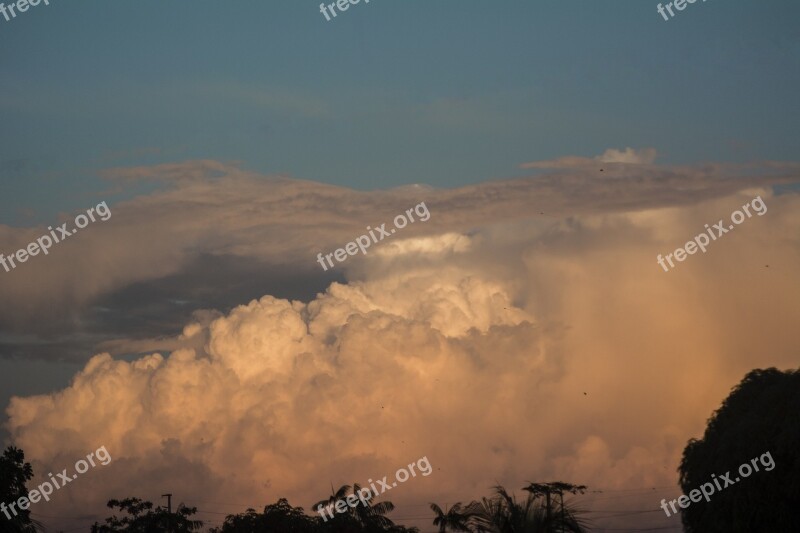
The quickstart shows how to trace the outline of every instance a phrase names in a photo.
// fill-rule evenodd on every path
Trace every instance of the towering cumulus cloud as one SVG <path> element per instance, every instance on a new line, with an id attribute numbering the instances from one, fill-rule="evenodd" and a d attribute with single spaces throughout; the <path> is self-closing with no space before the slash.
<path id="1" fill-rule="evenodd" d="M 592 207 L 599 194 L 569 204 L 550 184 L 561 183 L 570 190 L 578 179 L 570 174 L 560 180 L 541 178 L 556 215 L 538 216 L 548 209 L 532 201 L 517 204 L 519 183 L 495 184 L 501 213 L 476 201 L 474 217 L 463 209 L 482 191 L 423 191 L 433 217 L 414 234 L 394 240 L 347 265 L 346 282 L 334 282 L 307 303 L 266 295 L 223 314 L 204 314 L 169 340 L 170 350 L 126 360 L 104 353 L 93 356 L 68 387 L 49 395 L 13 399 L 7 409 L 12 440 L 32 458 L 39 477 L 104 444 L 115 460 L 56 495 L 46 514 L 100 509 L 107 498 L 137 495 L 156 500 L 165 491 L 206 511 L 237 512 L 285 497 L 306 508 L 329 493 L 330 485 L 362 482 L 426 455 L 435 468 L 432 475 L 391 493 L 394 504 L 466 500 L 484 495 L 497 480 L 514 489 L 531 480 L 562 479 L 600 489 L 675 485 L 678 458 L 687 439 L 700 433 L 709 414 L 747 370 L 760 366 L 790 367 L 796 364 L 799 286 L 791 281 L 800 267 L 797 238 L 800 222 L 797 195 L 775 196 L 767 186 L 708 182 L 701 193 L 698 181 L 687 178 L 694 191 L 665 205 L 651 206 L 652 183 L 634 182 L 602 209 Z M 654 260 L 658 251 L 679 246 L 707 222 L 723 216 L 758 193 L 769 203 L 769 213 L 740 227 L 708 253 L 666 275 Z M 637 163 L 606 163 L 607 191 L 613 191 Z M 308 253 L 296 257 L 314 267 L 314 251 L 327 245 L 302 234 Z M 124 205 L 114 212 L 117 218 L 133 217 Z M 241 242 L 236 251 L 244 256 L 251 250 Z M 599 186 L 594 173 L 586 182 Z"/>

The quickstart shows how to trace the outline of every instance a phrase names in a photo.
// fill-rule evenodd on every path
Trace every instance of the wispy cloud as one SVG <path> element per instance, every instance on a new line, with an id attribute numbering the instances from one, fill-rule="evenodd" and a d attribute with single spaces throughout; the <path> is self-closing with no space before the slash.
<path id="1" fill-rule="evenodd" d="M 292 114 L 310 118 L 328 118 L 332 116 L 332 111 L 329 103 L 318 97 L 288 89 L 274 86 L 266 86 L 235 81 L 225 81 L 221 82 L 201 82 L 191 87 L 191 92 L 198 95 L 216 100 L 232 100 L 259 109 L 281 114 Z"/>
<path id="2" fill-rule="evenodd" d="M 602 155 L 591 158 L 573 156 L 569 156 L 551 160 L 524 163 L 520 165 L 520 168 L 532 168 L 555 169 L 596 167 L 598 162 L 603 163 L 619 163 L 631 165 L 653 165 L 657 156 L 657 151 L 653 148 L 647 148 L 639 150 L 628 147 L 623 150 L 613 149 L 606 150 Z"/>

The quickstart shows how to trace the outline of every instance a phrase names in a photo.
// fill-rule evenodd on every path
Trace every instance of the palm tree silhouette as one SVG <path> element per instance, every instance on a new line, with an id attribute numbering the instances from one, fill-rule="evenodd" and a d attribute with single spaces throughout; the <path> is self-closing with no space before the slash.
<path id="1" fill-rule="evenodd" d="M 350 531 L 354 528 L 383 531 L 392 528 L 395 524 L 385 515 L 394 510 L 394 505 L 388 501 L 381 502 L 372 504 L 372 501 L 376 495 L 373 490 L 367 489 L 364 498 L 365 504 L 360 500 L 352 507 L 348 505 L 345 512 L 341 513 L 336 512 L 335 506 L 338 501 L 345 501 L 348 496 L 357 496 L 362 490 L 361 485 L 355 484 L 352 486 L 344 485 L 334 492 L 332 485 L 332 492 L 328 499 L 315 503 L 312 508 L 319 512 L 321 507 L 325 508 L 332 505 L 333 519 L 331 523 L 334 530 Z"/>
<path id="2" fill-rule="evenodd" d="M 562 524 L 562 532 L 564 528 L 564 524 L 567 520 L 567 514 L 574 515 L 573 511 L 567 512 L 563 501 L 563 493 L 566 491 L 572 494 L 583 494 L 587 487 L 583 485 L 576 485 L 557 481 L 548 483 L 531 483 L 522 489 L 531 493 L 534 497 L 545 496 L 546 500 L 546 517 L 548 522 L 553 521 L 551 495 L 557 493 L 560 497 L 560 521 Z"/>
<path id="3" fill-rule="evenodd" d="M 433 525 L 439 525 L 439 533 L 446 533 L 449 527 L 451 531 L 460 532 L 469 532 L 469 526 L 468 521 L 471 514 L 466 508 L 463 508 L 461 502 L 456 502 L 446 513 L 436 504 L 431 502 L 430 507 L 436 515 L 433 521 Z"/>
<path id="4" fill-rule="evenodd" d="M 326 500 L 322 500 L 312 505 L 312 509 L 321 513 L 322 509 L 319 508 L 330 508 L 334 514 L 336 514 L 335 505 L 338 501 L 345 499 L 352 487 L 348 485 L 343 485 L 335 492 L 331 484 L 331 495 Z"/>
<path id="5" fill-rule="evenodd" d="M 546 493 L 537 493 L 531 490 L 526 500 L 519 502 L 514 495 L 510 495 L 502 486 L 495 486 L 495 496 L 491 498 L 484 498 L 479 502 L 471 502 L 467 508 L 470 513 L 469 524 L 478 533 L 555 533 L 559 532 L 582 533 L 587 531 L 581 522 L 576 516 L 576 511 L 562 506 L 557 513 L 553 513 L 550 507 L 539 502 L 539 497 Z"/>

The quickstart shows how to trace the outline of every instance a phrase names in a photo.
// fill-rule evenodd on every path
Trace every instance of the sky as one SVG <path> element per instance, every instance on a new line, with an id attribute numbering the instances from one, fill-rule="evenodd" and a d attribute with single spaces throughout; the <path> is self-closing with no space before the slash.
<path id="1" fill-rule="evenodd" d="M 50 220 L 55 213 L 82 208 L 87 196 L 104 187 L 96 172 L 108 166 L 204 159 L 243 162 L 248 169 L 368 190 L 418 183 L 447 187 L 521 175 L 518 163 L 576 153 L 593 156 L 610 147 L 657 147 L 666 163 L 794 158 L 798 139 L 798 110 L 793 98 L 800 74 L 797 33 L 792 25 L 800 8 L 791 0 L 710 2 L 692 5 L 667 22 L 657 13 L 655 3 L 630 0 L 607 2 L 467 2 L 378 1 L 357 5 L 328 23 L 314 2 L 240 0 L 229 6 L 203 0 L 186 4 L 154 1 L 116 2 L 56 0 L 2 22 L 0 76 L 0 176 L 2 180 L 0 222 L 13 225 Z"/>
<path id="2" fill-rule="evenodd" d="M 528 481 L 560 479 L 602 490 L 580 498 L 597 531 L 680 526 L 657 508 L 661 497 L 678 495 L 676 471 L 682 449 L 746 372 L 754 368 L 797 368 L 799 173 L 800 5 L 789 1 L 698 1 L 665 22 L 652 1 L 363 1 L 328 22 L 313 1 L 75 2 L 51 0 L 0 24 L 0 220 L 0 252 L 7 256 L 103 204 L 110 213 L 0 276 L 0 402 L 4 405 L 2 440 L 22 446 L 40 478 L 105 445 L 113 460 L 32 509 L 45 523 L 76 529 L 106 516 L 105 500 L 135 492 L 154 501 L 169 490 L 202 510 L 200 518 L 217 525 L 226 514 L 272 503 L 282 496 L 307 509 L 336 486 L 382 476 L 425 455 L 434 472 L 392 490 L 398 522 L 432 530 L 426 504 L 476 500 L 498 481 L 516 490 Z M 656 261 L 747 204 L 752 215 L 667 271 Z M 324 257 L 410 209 L 417 220 L 326 269 Z"/>

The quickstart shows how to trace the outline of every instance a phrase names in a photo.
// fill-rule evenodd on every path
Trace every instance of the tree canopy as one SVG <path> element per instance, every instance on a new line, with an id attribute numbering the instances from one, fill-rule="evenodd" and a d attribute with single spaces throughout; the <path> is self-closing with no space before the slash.
<path id="1" fill-rule="evenodd" d="M 91 533 L 149 533 L 156 532 L 187 533 L 200 530 L 203 525 L 203 521 L 191 520 L 189 517 L 197 512 L 196 508 L 187 507 L 181 504 L 175 513 L 170 513 L 166 510 L 161 508 L 154 509 L 151 502 L 134 497 L 121 500 L 111 500 L 106 504 L 111 509 L 117 508 L 127 515 L 119 518 L 115 515 L 106 519 L 103 525 L 96 523 L 91 527 Z"/>
<path id="2" fill-rule="evenodd" d="M 25 484 L 33 478 L 33 470 L 30 463 L 25 462 L 24 452 L 20 449 L 9 446 L 0 457 L 0 503 L 7 504 L 17 501 L 22 497 L 27 497 L 28 492 Z M 30 518 L 30 510 L 24 510 L 15 506 L 16 516 L 6 508 L 6 512 L 12 517 L 8 519 L 4 514 L 0 514 L 0 533 L 32 533 L 41 528 L 40 524 Z"/>
<path id="3" fill-rule="evenodd" d="M 758 458 L 761 469 L 710 496 L 709 501 L 701 500 L 680 511 L 686 533 L 746 531 L 800 531 L 800 463 L 797 458 L 800 447 L 800 370 L 784 372 L 771 368 L 754 370 L 748 373 L 709 420 L 702 439 L 691 439 L 685 448 L 679 469 L 681 486 L 685 494 L 712 480 L 712 474 L 719 476 L 731 471 L 730 479 L 743 478 L 739 471 L 739 466 Z M 760 462 L 767 452 L 773 460 L 773 469 L 767 471 Z"/>

